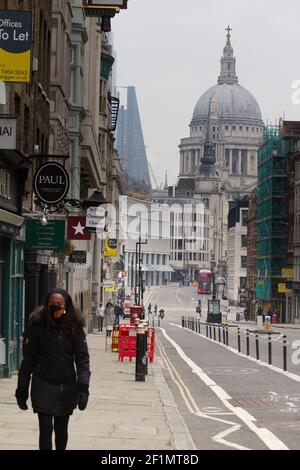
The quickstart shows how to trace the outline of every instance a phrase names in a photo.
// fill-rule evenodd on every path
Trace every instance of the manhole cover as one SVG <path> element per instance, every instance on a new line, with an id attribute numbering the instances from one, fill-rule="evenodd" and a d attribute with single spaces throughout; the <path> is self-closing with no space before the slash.
<path id="1" fill-rule="evenodd" d="M 228 401 L 235 407 L 250 408 L 272 408 L 272 404 L 271 402 L 268 398 L 264 398 L 258 397 L 256 398 L 234 398 Z"/>

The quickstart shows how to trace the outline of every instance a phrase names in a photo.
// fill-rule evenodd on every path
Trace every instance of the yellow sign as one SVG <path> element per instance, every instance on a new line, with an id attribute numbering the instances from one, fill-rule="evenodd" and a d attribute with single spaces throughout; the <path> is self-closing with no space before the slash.
<path id="1" fill-rule="evenodd" d="M 264 286 L 264 280 L 258 280 L 257 283 L 259 286 Z"/>
<path id="2" fill-rule="evenodd" d="M 0 81 L 7 82 L 28 83 L 31 79 L 31 60 L 32 38 L 32 13 L 29 11 L 20 11 L 0 10 Z"/>
<path id="3" fill-rule="evenodd" d="M 289 268 L 285 269 L 282 269 L 282 277 L 286 279 L 293 280 L 293 268 Z"/>
<path id="4" fill-rule="evenodd" d="M 114 283 L 112 287 L 109 287 L 104 289 L 106 293 L 107 292 L 111 292 L 109 293 L 117 292 L 118 290 L 117 285 L 116 287 L 116 283 Z"/>
<path id="5" fill-rule="evenodd" d="M 115 239 L 106 239 L 105 247 L 104 252 L 104 256 L 107 257 L 116 257 L 117 255 L 117 240 Z"/>
<path id="6" fill-rule="evenodd" d="M 287 289 L 286 284 L 284 283 L 279 283 L 278 286 L 278 292 L 281 293 L 291 293 L 292 291 L 291 289 Z"/>

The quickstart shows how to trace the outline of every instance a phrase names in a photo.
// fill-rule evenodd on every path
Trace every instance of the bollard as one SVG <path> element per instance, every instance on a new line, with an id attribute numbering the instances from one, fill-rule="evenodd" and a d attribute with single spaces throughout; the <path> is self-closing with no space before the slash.
<path id="1" fill-rule="evenodd" d="M 246 342 L 247 348 L 246 346 L 247 352 L 247 356 L 250 356 L 250 348 L 249 333 L 249 329 L 247 329 L 246 332 Z"/>
<path id="2" fill-rule="evenodd" d="M 201 322 L 199 319 L 198 324 L 198 333 L 201 334 Z"/>
<path id="3" fill-rule="evenodd" d="M 226 345 L 225 329 L 224 325 L 223 324 L 222 328 L 223 330 L 223 344 Z"/>
<path id="4" fill-rule="evenodd" d="M 211 340 L 212 338 L 212 327 L 210 323 L 209 328 L 209 336 Z"/>
<path id="5" fill-rule="evenodd" d="M 256 359 L 259 360 L 259 336 L 257 331 L 256 334 Z"/>
<path id="6" fill-rule="evenodd" d="M 193 319 L 193 329 L 194 333 L 196 329 L 196 321 L 197 320 Z"/>
<path id="7" fill-rule="evenodd" d="M 185 326 L 185 323 L 183 315 L 182 317 L 182 328 L 186 327 Z"/>
<path id="8" fill-rule="evenodd" d="M 208 325 L 206 322 L 206 337 L 208 337 Z"/>
<path id="9" fill-rule="evenodd" d="M 160 327 L 160 317 L 158 317 L 158 327 Z"/>
<path id="10" fill-rule="evenodd" d="M 287 339 L 285 334 L 283 337 L 283 370 L 286 371 L 287 371 Z"/>
<path id="11" fill-rule="evenodd" d="M 227 325 L 226 326 L 226 346 L 229 346 L 229 329 Z"/>
<path id="12" fill-rule="evenodd" d="M 216 335 L 215 324 L 213 328 L 214 341 L 216 341 Z"/>
<path id="13" fill-rule="evenodd" d="M 238 352 L 241 353 L 241 334 L 239 326 L 237 330 L 238 340 Z"/>
<path id="14" fill-rule="evenodd" d="M 148 325 L 145 325 L 144 343 L 144 349 L 145 367 L 145 375 L 148 375 L 148 340 L 149 332 Z"/>
<path id="15" fill-rule="evenodd" d="M 268 361 L 269 365 L 272 365 L 272 340 L 271 333 L 268 333 Z"/>
<path id="16" fill-rule="evenodd" d="M 219 343 L 221 343 L 221 328 L 222 327 L 218 326 L 218 333 Z"/>
<path id="17" fill-rule="evenodd" d="M 136 363 L 135 380 L 138 381 L 144 382 L 145 380 L 146 368 L 145 345 L 145 329 L 144 325 L 141 324 L 137 326 L 136 347 Z"/>

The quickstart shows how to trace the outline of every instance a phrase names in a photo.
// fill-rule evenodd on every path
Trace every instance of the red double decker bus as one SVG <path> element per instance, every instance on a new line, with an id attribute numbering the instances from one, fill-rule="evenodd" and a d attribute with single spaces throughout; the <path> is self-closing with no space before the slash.
<path id="1" fill-rule="evenodd" d="M 197 282 L 198 280 L 198 294 L 211 294 L 212 284 L 212 272 L 209 270 L 200 270 L 199 272 Z"/>

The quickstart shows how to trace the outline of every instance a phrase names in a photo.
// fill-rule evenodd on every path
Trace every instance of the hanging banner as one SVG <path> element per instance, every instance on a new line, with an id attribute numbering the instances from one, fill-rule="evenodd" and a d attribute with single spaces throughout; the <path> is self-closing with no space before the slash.
<path id="1" fill-rule="evenodd" d="M 0 10 L 0 81 L 5 82 L 28 83 L 31 81 L 31 61 L 32 39 L 32 13 L 28 11 L 20 11 Z"/>
<path id="2" fill-rule="evenodd" d="M 115 239 L 106 239 L 104 254 L 105 257 L 116 257 L 117 255 L 117 240 Z"/>
<path id="3" fill-rule="evenodd" d="M 86 217 L 84 216 L 69 216 L 68 219 L 67 232 L 67 236 L 68 240 L 91 240 L 91 234 L 86 228 Z"/>

